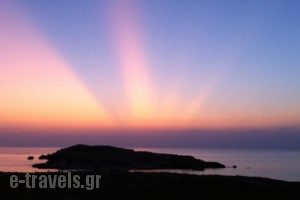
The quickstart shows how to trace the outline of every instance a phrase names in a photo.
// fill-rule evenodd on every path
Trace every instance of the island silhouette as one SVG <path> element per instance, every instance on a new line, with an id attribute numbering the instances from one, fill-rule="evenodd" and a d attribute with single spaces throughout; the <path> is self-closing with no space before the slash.
<path id="1" fill-rule="evenodd" d="M 66 170 L 70 169 L 75 170 L 121 170 L 142 169 L 180 169 L 203 170 L 207 168 L 225 168 L 225 165 L 215 162 L 208 162 L 195 158 L 191 156 L 170 154 L 155 153 L 143 151 L 134 151 L 136 150 L 109 146 L 92 146 L 79 144 L 70 147 L 61 149 L 52 154 L 42 155 L 38 158 L 42 160 L 44 159 L 48 161 L 45 163 L 34 164 L 33 167 L 44 169 L 55 169 Z"/>
<path id="2" fill-rule="evenodd" d="M 20 184 L 18 188 L 10 188 L 9 183 L 12 175 L 24 180 L 26 176 L 26 173 L 0 172 L 1 199 L 22 199 L 29 200 L 42 199 L 46 200 L 59 199 L 87 199 L 91 200 L 104 198 L 111 199 L 168 199 L 172 200 L 177 199 L 197 199 L 218 200 L 222 199 L 241 200 L 251 200 L 255 199 L 272 200 L 277 199 L 300 200 L 300 182 L 290 182 L 258 177 L 232 176 L 208 175 L 199 175 L 168 173 L 164 172 L 154 173 L 131 172 L 130 169 L 183 169 L 204 170 L 208 168 L 221 169 L 226 166 L 217 162 L 208 162 L 189 156 L 156 153 L 140 151 L 109 146 L 101 146 L 75 145 L 73 146 L 61 149 L 51 154 L 39 156 L 40 162 L 46 159 L 45 163 L 34 164 L 34 167 L 46 169 L 57 169 L 57 171 L 39 172 L 31 173 L 31 175 L 35 175 L 37 180 L 42 176 L 65 175 L 71 173 L 78 176 L 84 181 L 87 176 L 94 175 L 101 175 L 101 180 L 97 189 L 89 190 L 78 188 L 26 188 L 24 184 Z"/>

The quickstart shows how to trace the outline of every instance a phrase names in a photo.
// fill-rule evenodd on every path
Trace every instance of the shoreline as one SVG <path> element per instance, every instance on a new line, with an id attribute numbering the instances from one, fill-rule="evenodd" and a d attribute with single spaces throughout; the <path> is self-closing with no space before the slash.
<path id="1" fill-rule="evenodd" d="M 43 189 L 39 188 L 31 189 L 26 188 L 24 184 L 17 188 L 11 188 L 9 183 L 11 175 L 16 175 L 21 178 L 25 176 L 25 173 L 12 173 L 0 172 L 0 180 L 1 196 L 5 199 L 15 199 L 19 197 L 23 199 L 29 199 L 33 200 L 43 198 L 44 200 L 57 199 L 98 199 L 102 197 L 118 198 L 145 199 L 201 199 L 201 197 L 205 199 L 218 199 L 222 198 L 239 199 L 287 199 L 295 200 L 300 198 L 300 182 L 292 182 L 256 177 L 234 176 L 206 175 L 193 175 L 183 174 L 161 173 L 132 173 L 121 171 L 115 171 L 111 172 L 104 171 L 92 172 L 72 172 L 72 175 L 78 175 L 82 177 L 91 174 L 101 174 L 100 186 L 98 189 L 90 190 L 62 188 L 49 189 L 51 188 Z M 62 175 L 66 172 L 40 172 L 31 174 L 37 175 Z"/>
<path id="2" fill-rule="evenodd" d="M 43 166 L 45 172 L 5 172 L 0 172 L 0 178 L 1 198 L 6 199 L 42 200 L 65 199 L 87 199 L 92 200 L 107 197 L 110 199 L 164 199 L 168 200 L 181 199 L 199 199 L 218 200 L 222 199 L 241 200 L 239 199 L 247 200 L 258 199 L 269 200 L 279 199 L 296 200 L 300 200 L 300 182 L 296 181 L 290 181 L 261 177 L 221 175 L 214 175 L 175 173 L 159 171 L 154 173 L 150 171 L 155 170 L 155 166 L 160 168 L 156 170 L 183 170 L 202 171 L 208 169 L 222 170 L 226 166 L 216 162 L 209 162 L 189 156 L 148 152 L 143 151 L 139 152 L 133 150 L 107 146 L 96 146 L 77 145 L 64 148 L 50 154 L 43 155 L 39 158 L 47 162 L 43 164 L 35 164 L 35 166 Z M 49 180 L 54 180 L 50 177 L 72 177 L 78 176 L 83 182 L 89 176 L 102 176 L 99 180 L 99 187 L 91 190 L 80 188 L 62 188 L 58 187 L 50 188 L 44 188 L 39 185 L 41 177 L 49 177 Z M 16 188 L 11 187 L 11 176 L 17 177 L 20 180 L 27 180 L 26 176 L 31 177 L 36 177 L 38 187 L 32 188 L 28 188 L 26 184 L 21 184 Z M 146 173 L 139 171 L 133 172 L 129 170 L 135 168 L 136 166 L 138 170 L 151 170 Z M 67 180 L 74 180 L 71 178 Z"/>

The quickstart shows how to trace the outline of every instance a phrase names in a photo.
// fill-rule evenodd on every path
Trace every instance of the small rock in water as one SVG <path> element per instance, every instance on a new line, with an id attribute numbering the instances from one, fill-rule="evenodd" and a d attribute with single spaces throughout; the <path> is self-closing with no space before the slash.
<path id="1" fill-rule="evenodd" d="M 35 159 L 34 158 L 33 156 L 30 156 L 26 159 L 31 160 Z"/>
<path id="2" fill-rule="evenodd" d="M 233 168 L 237 168 L 237 165 L 233 165 Z"/>

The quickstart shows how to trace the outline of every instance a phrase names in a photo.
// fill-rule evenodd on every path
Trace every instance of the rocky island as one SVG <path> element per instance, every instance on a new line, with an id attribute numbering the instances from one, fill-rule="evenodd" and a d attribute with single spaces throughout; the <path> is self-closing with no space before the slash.
<path id="1" fill-rule="evenodd" d="M 225 168 L 224 165 L 217 162 L 208 162 L 189 156 L 183 155 L 165 154 L 140 151 L 109 146 L 98 146 L 77 145 L 59 150 L 53 154 L 43 155 L 40 158 L 48 161 L 45 163 L 34 164 L 33 167 L 45 169 L 76 170 L 125 170 L 127 171 L 131 169 L 180 169 L 203 170 L 207 168 Z"/>
<path id="2" fill-rule="evenodd" d="M 55 153 L 41 156 L 40 159 L 45 159 L 47 163 L 35 164 L 34 166 L 39 168 L 50 169 L 75 169 L 75 171 L 67 172 L 62 170 L 54 172 L 15 173 L 11 172 L 0 172 L 0 177 L 1 199 L 16 199 L 35 200 L 43 198 L 44 200 L 61 199 L 107 199 L 168 199 L 172 200 L 177 199 L 197 199 L 218 200 L 222 199 L 241 200 L 251 200 L 255 199 L 262 200 L 272 200 L 277 199 L 296 200 L 300 199 L 300 182 L 289 182 L 256 177 L 230 176 L 206 175 L 195 175 L 168 173 L 130 173 L 129 169 L 187 169 L 204 170 L 207 168 L 224 168 L 225 166 L 216 162 L 208 162 L 188 156 L 135 151 L 131 149 L 126 149 L 108 146 L 98 146 L 77 145 L 59 150 Z M 25 180 L 29 175 L 36 177 L 35 181 L 40 180 L 41 176 L 68 176 L 69 172 L 74 176 L 79 176 L 82 184 L 86 183 L 86 178 L 92 175 L 101 175 L 99 187 L 92 190 L 77 188 L 39 188 L 39 182 L 36 182 L 36 188 L 27 188 L 26 184 L 19 184 L 19 188 L 12 188 L 10 185 L 12 175 L 17 176 L 19 180 Z"/>

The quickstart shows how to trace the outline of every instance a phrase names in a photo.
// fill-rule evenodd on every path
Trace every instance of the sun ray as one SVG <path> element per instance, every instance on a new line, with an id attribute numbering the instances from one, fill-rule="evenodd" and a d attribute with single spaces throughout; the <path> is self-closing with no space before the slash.
<path id="1" fill-rule="evenodd" d="M 112 28 L 120 66 L 123 75 L 124 87 L 127 97 L 129 108 L 129 114 L 132 119 L 132 122 L 136 123 L 144 122 L 150 118 L 153 114 L 154 108 L 154 92 L 149 73 L 149 67 L 147 63 L 141 36 L 141 29 L 137 20 L 136 10 L 132 1 L 117 1 L 119 2 L 113 5 L 110 19 L 112 19 Z"/>
<path id="2" fill-rule="evenodd" d="M 0 124 L 4 126 L 46 127 L 95 127 L 110 126 L 112 123 L 108 114 L 104 109 L 94 98 L 81 81 L 71 69 L 67 62 L 63 59 L 47 41 L 43 36 L 15 7 L 15 5 L 2 3 L 0 7 L 0 44 L 0 114 Z"/>

